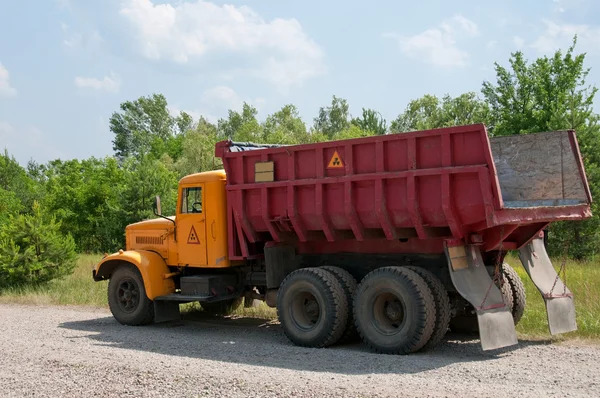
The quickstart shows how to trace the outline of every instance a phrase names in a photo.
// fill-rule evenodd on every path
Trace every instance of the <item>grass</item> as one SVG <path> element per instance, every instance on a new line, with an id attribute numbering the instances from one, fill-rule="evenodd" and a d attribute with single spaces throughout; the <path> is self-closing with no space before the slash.
<path id="1" fill-rule="evenodd" d="M 260 319 L 269 320 L 273 320 L 277 318 L 276 310 L 266 305 L 266 302 L 256 300 L 256 305 L 246 308 L 242 305 L 235 310 L 231 316 L 235 318 L 239 318 L 239 317 Z M 181 306 L 182 313 L 186 313 L 190 314 L 202 311 L 201 305 L 197 302 L 192 303 L 188 303 Z"/>
<path id="2" fill-rule="evenodd" d="M 0 291 L 0 303 L 8 303 L 56 305 L 74 305 L 107 306 L 107 282 L 94 282 L 92 278 L 92 270 L 95 264 L 100 260 L 101 256 L 95 255 L 81 254 L 78 259 L 77 265 L 74 271 L 71 275 L 52 281 L 48 284 L 43 286 L 34 286 L 10 289 L 5 289 Z"/>
<path id="3" fill-rule="evenodd" d="M 570 260 L 566 263 L 568 288 L 575 294 L 578 330 L 567 334 L 551 337 L 549 333 L 544 302 L 515 255 L 511 254 L 507 258 L 507 262 L 517 270 L 525 285 L 527 296 L 527 306 L 524 316 L 516 327 L 520 337 L 531 338 L 550 338 L 560 340 L 577 338 L 590 339 L 600 339 L 600 266 L 591 262 L 578 262 Z M 0 290 L 0 303 L 10 303 L 56 305 L 82 305 L 107 307 L 107 282 L 93 282 L 90 272 L 99 259 L 100 255 L 81 255 L 78 260 L 78 264 L 72 275 L 52 282 L 45 286 Z M 233 316 L 265 319 L 275 319 L 276 311 L 262 302 L 258 305 L 249 308 L 239 307 Z M 198 303 L 191 303 L 183 306 L 182 310 L 189 313 L 202 310 Z M 560 267 L 561 259 L 553 259 L 556 270 Z"/>

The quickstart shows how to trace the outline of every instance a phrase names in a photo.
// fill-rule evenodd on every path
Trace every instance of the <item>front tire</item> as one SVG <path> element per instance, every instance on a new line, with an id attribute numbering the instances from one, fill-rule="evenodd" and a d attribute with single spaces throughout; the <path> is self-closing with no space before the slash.
<path id="1" fill-rule="evenodd" d="M 153 301 L 147 297 L 143 280 L 141 275 L 135 266 L 131 265 L 121 265 L 111 276 L 108 287 L 108 299 L 109 307 L 115 319 L 120 323 L 124 325 L 135 326 L 149 324 L 153 322 L 154 318 L 154 310 Z"/>
<path id="2" fill-rule="evenodd" d="M 277 300 L 277 313 L 284 332 L 288 339 L 298 346 L 318 348 L 330 346 L 340 340 L 345 329 L 348 315 L 348 304 L 344 290 L 340 282 L 331 272 L 318 268 L 303 268 L 290 273 L 280 285 Z"/>
<path id="3" fill-rule="evenodd" d="M 366 275 L 359 285 L 355 295 L 354 310 L 356 326 L 364 342 L 374 351 L 386 354 L 407 354 L 418 351 L 429 341 L 434 329 L 436 317 L 436 309 L 433 295 L 424 279 L 415 272 L 404 267 L 391 266 L 377 269 Z"/>

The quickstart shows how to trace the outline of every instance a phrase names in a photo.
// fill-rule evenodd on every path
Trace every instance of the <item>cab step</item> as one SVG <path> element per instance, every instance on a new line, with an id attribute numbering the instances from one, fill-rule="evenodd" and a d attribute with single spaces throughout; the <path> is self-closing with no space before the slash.
<path id="1" fill-rule="evenodd" d="M 243 284 L 239 284 L 237 275 L 233 274 L 208 274 L 204 275 L 185 276 L 180 278 L 180 292 L 156 297 L 154 300 L 155 323 L 181 319 L 180 318 L 179 304 L 190 302 L 217 302 L 239 297 L 242 293 L 243 289 Z"/>

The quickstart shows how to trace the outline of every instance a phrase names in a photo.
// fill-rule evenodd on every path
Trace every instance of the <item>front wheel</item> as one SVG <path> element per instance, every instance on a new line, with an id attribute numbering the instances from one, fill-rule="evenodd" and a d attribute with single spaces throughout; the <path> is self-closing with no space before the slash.
<path id="1" fill-rule="evenodd" d="M 137 268 L 131 265 L 121 265 L 111 276 L 108 287 L 108 301 L 110 310 L 117 321 L 122 324 L 133 326 L 148 324 L 153 322 L 154 318 L 154 308 L 152 300 L 149 299 L 146 294 L 143 280 Z"/>

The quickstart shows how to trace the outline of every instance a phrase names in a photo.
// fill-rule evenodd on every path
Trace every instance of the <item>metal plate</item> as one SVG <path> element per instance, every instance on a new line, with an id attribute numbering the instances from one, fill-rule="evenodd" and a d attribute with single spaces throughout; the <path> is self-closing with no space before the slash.
<path id="1" fill-rule="evenodd" d="M 479 247 L 471 245 L 464 245 L 468 267 L 455 267 L 452 262 L 461 257 L 452 257 L 449 252 L 449 248 L 446 248 L 446 254 L 448 259 L 450 275 L 453 283 L 458 292 L 477 309 L 477 313 L 481 343 L 483 350 L 489 350 L 514 345 L 518 343 L 514 322 L 511 312 L 504 302 L 502 294 L 489 275 L 483 262 Z"/>
<path id="2" fill-rule="evenodd" d="M 517 344 L 518 342 L 514 325 L 514 320 L 510 311 L 506 308 L 500 308 L 484 311 L 478 311 L 478 323 L 480 332 L 481 344 L 483 350 L 490 350 Z"/>
<path id="3" fill-rule="evenodd" d="M 548 256 L 542 239 L 536 238 L 520 249 L 519 257 L 526 271 L 537 288 L 545 301 L 548 319 L 548 323 L 551 334 L 559 334 L 577 330 L 575 307 L 572 292 L 567 288 L 559 277 Z"/>

